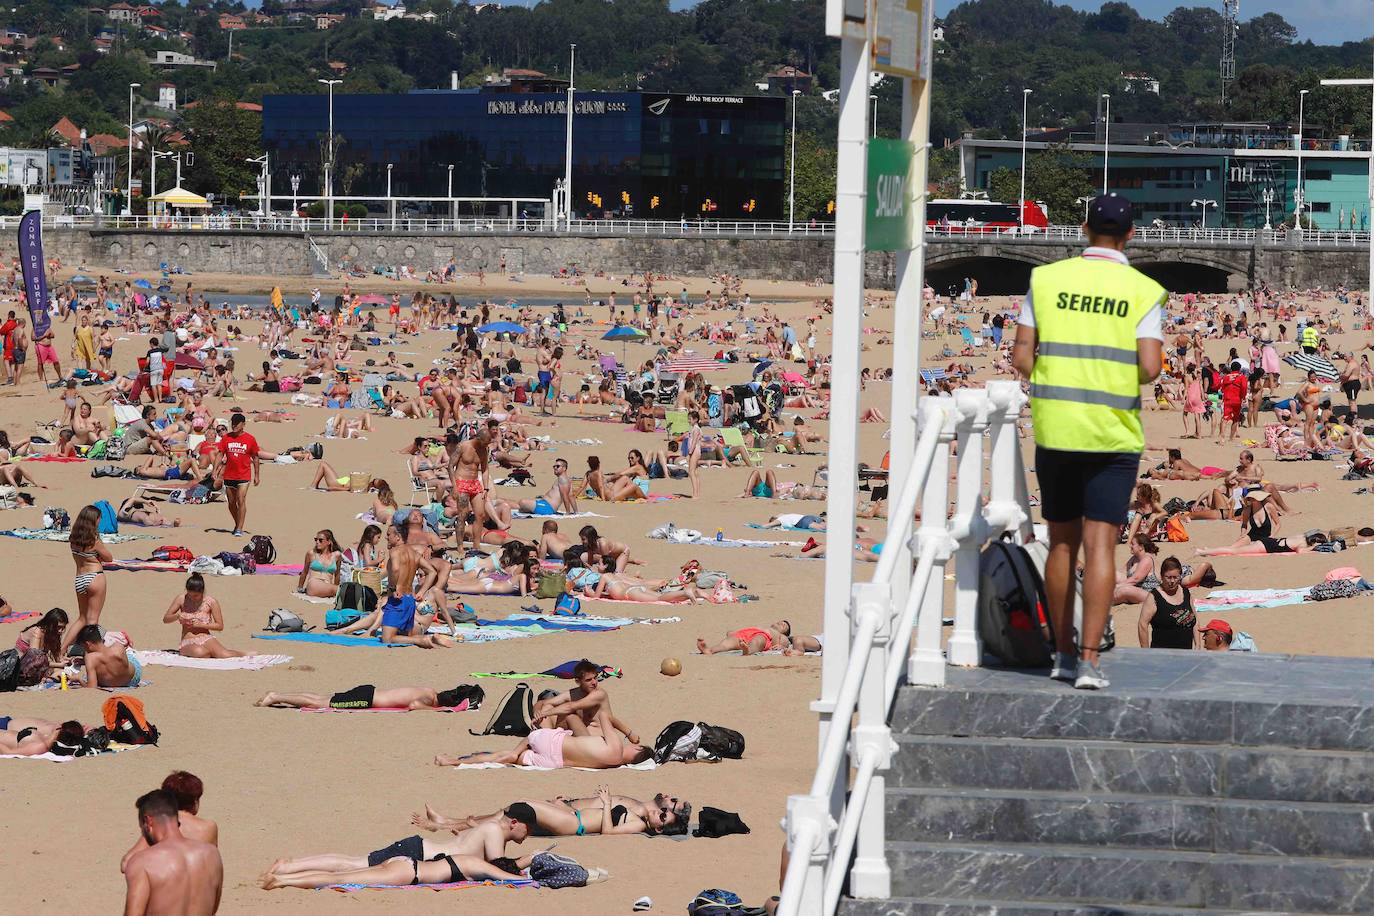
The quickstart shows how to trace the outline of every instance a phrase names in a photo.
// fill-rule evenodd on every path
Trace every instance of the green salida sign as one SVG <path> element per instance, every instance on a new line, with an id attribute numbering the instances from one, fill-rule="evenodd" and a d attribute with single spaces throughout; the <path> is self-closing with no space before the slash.
<path id="1" fill-rule="evenodd" d="M 912 168 L 915 156 L 915 145 L 911 142 L 881 138 L 873 138 L 868 141 L 867 166 L 866 249 L 880 251 L 910 250 L 913 246 L 915 189 L 912 184 Z"/>

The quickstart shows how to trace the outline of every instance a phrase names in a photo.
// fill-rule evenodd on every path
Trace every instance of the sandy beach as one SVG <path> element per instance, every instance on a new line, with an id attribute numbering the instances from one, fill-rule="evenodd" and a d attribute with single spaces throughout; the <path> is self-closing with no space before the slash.
<path id="1" fill-rule="evenodd" d="M 258 671 L 212 671 L 150 666 L 136 694 L 163 735 L 160 746 L 60 764 L 7 758 L 9 853 L 0 888 L 34 908 L 109 911 L 123 900 L 119 858 L 137 836 L 133 800 L 177 768 L 197 773 L 207 786 L 200 813 L 218 822 L 225 869 L 224 910 L 338 911 L 333 892 L 259 890 L 254 879 L 277 858 L 323 852 L 365 853 L 415 832 L 408 818 L 427 803 L 449 813 L 484 813 L 518 798 L 594 795 L 598 784 L 643 799 L 657 791 L 741 814 L 752 834 L 721 839 L 560 838 L 558 852 L 612 872 L 609 882 L 573 891 L 473 888 L 438 893 L 372 890 L 346 895 L 361 910 L 505 913 L 549 905 L 578 912 L 626 912 L 637 897 L 650 895 L 657 911 L 679 912 L 702 887 L 728 887 L 755 905 L 777 890 L 785 797 L 808 786 L 814 763 L 819 658 L 696 656 L 694 640 L 787 617 L 797 634 L 819 631 L 822 562 L 771 556 L 773 549 L 679 546 L 645 537 L 665 521 L 728 537 L 806 541 L 805 532 L 771 534 L 746 527 L 779 512 L 819 512 L 823 504 L 738 498 L 747 470 L 703 470 L 704 497 L 642 504 L 587 503 L 602 533 L 628 543 L 648 574 L 670 576 L 690 558 L 727 573 L 759 601 L 674 607 L 584 604 L 587 613 L 681 616 L 681 622 L 631 626 L 605 633 L 560 633 L 432 651 L 271 642 L 254 639 L 272 609 L 284 606 L 318 625 L 326 608 L 293 598 L 294 576 L 214 577 L 208 587 L 226 611 L 225 645 L 245 651 L 289 653 L 291 663 Z M 434 754 L 508 748 L 512 739 L 473 736 L 512 681 L 473 679 L 473 672 L 535 671 L 581 657 L 623 669 L 624 677 L 606 682 L 617 714 L 649 739 L 675 718 L 739 729 L 747 739 L 745 759 L 714 764 L 671 764 L 651 772 L 456 770 L 432 765 Z M 250 492 L 249 530 L 272 535 L 284 563 L 300 563 L 317 528 L 330 528 L 344 545 L 357 542 L 366 495 L 308 491 L 313 464 L 264 465 L 262 485 Z M 1368 656 L 1374 648 L 1374 621 L 1362 597 L 1334 602 L 1214 613 L 1252 635 L 1262 651 Z M 334 692 L 362 683 L 381 686 L 481 684 L 489 702 L 481 712 L 317 715 L 251 705 L 267 690 Z M 1254 449 L 1270 480 L 1284 485 L 1317 481 L 1320 490 L 1293 494 L 1284 532 L 1374 523 L 1374 503 L 1362 512 L 1361 481 L 1340 481 L 1340 461 L 1277 462 L 1268 449 Z M 67 545 L 0 538 L 0 592 L 18 610 L 75 609 Z M 102 625 L 126 630 L 138 649 L 173 648 L 180 632 L 160 619 L 184 578 L 173 573 L 111 571 Z M 627 448 L 660 448 L 665 437 L 592 416 L 577 418 L 566 404 L 546 432 L 558 440 L 599 439 L 595 445 L 561 443 L 530 455 L 536 478 L 546 487 L 553 458 L 565 458 L 576 475 L 593 453 L 609 468 L 622 467 Z M 405 500 L 403 447 L 413 436 L 436 432 L 434 421 L 379 418 L 365 441 L 325 441 L 325 458 L 342 474 L 363 472 L 390 480 Z M 135 482 L 90 478 L 90 463 L 28 465 L 41 484 L 34 508 L 0 511 L 0 528 L 39 527 L 45 505 L 76 511 L 96 498 L 119 502 Z M 1345 553 L 1216 559 L 1217 574 L 1231 589 L 1312 585 L 1336 566 L 1366 567 L 1363 547 Z M 222 503 L 172 508 L 184 526 L 110 548 L 117 559 L 146 555 L 159 544 L 182 544 L 198 555 L 242 548 Z M 485 287 L 354 281 L 359 291 L 456 293 L 462 301 L 539 293 L 579 304 L 583 287 L 554 278 L 488 279 Z M 745 280 L 755 315 L 764 305 L 799 328 L 819 316 L 820 352 L 828 352 L 830 320 L 819 305 L 828 288 Z M 22 388 L 0 388 L 0 427 L 20 439 L 59 415 L 59 393 L 39 389 L 30 368 Z M 0 713 L 96 722 L 105 692 L 52 690 L 8 695 Z M 1181 413 L 1146 410 L 1148 445 L 1181 448 L 1194 464 L 1233 468 L 1240 445 L 1183 439 Z M 331 298 L 342 282 L 199 275 L 170 279 L 178 293 L 189 279 L 198 292 L 304 292 L 316 284 Z M 330 410 L 288 406 L 293 422 L 248 424 L 266 450 L 316 442 Z M 890 294 L 866 308 L 863 365 L 876 371 L 891 366 L 891 347 L 877 343 L 893 325 Z M 1189 522 L 1189 543 L 1161 545 L 1161 557 L 1234 542 L 1240 531 L 1234 521 Z M 393 348 L 424 371 L 452 338 L 447 332 L 426 332 Z M 992 377 L 990 353 L 942 360 L 938 350 L 958 336 L 922 340 L 925 366 L 972 363 L 977 381 Z M 778 479 L 809 482 L 826 457 L 765 454 Z M 875 466 L 885 453 L 884 423 L 861 426 L 859 459 Z M 468 598 L 481 617 L 505 617 L 530 599 Z M 861 407 L 890 412 L 890 385 L 873 381 L 861 393 Z M 1120 644 L 1135 646 L 1136 607 L 1114 613 Z M 674 293 L 684 284 L 695 300 L 720 282 L 693 277 L 657 284 Z M 116 343 L 116 363 L 126 370 L 146 347 L 142 337 Z M 1164 498 L 1198 496 L 1208 483 L 1158 482 Z M 752 366 L 745 361 L 710 375 L 714 385 L 747 381 Z M 234 407 L 282 407 L 290 396 L 245 393 Z M 615 278 L 588 278 L 593 296 L 632 291 Z M 255 344 L 243 343 L 237 354 L 240 373 L 261 361 Z M 687 480 L 654 481 L 654 493 L 689 494 Z M 516 520 L 513 531 L 523 539 L 538 536 L 539 520 Z M 1337 348 L 1365 345 L 1367 332 L 1350 332 L 1333 340 Z M 631 343 L 627 361 L 634 366 L 653 354 L 648 346 Z M 681 677 L 659 675 L 661 658 L 681 659 Z M 55 325 L 65 368 L 71 324 Z M 1214 360 L 1241 340 L 1208 340 Z M 1290 394 L 1300 375 L 1285 364 L 1281 392 Z M 568 355 L 567 370 L 592 375 L 594 366 Z M 0 624 L 0 640 L 12 640 L 23 624 Z M 608 327 L 603 323 L 573 328 L 596 339 Z M 693 311 L 688 329 L 719 314 Z M 1264 440 L 1261 426 L 1242 430 L 1240 438 Z M 552 842 L 530 839 L 521 852 Z M 696 342 L 698 356 L 717 348 Z M 1022 440 L 1032 467 L 1032 439 Z"/>

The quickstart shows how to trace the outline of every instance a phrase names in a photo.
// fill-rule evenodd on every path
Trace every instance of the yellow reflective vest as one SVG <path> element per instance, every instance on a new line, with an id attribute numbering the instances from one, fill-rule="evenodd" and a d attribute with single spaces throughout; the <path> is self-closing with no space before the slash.
<path id="1" fill-rule="evenodd" d="M 1162 304 L 1167 294 L 1160 285 L 1137 270 L 1115 260 L 1088 255 L 1035 268 L 1031 275 L 1031 296 L 1039 349 L 1030 379 L 1032 417 L 1036 442 L 1043 447 L 1069 451 L 1115 453 L 1141 452 L 1145 443 L 1139 415 L 1140 397 L 1136 335 L 1139 322 L 1151 309 Z"/>
<path id="2" fill-rule="evenodd" d="M 1316 348 L 1319 344 L 1319 336 L 1314 326 L 1309 324 L 1304 327 L 1301 339 L 1301 345 L 1304 347 Z"/>

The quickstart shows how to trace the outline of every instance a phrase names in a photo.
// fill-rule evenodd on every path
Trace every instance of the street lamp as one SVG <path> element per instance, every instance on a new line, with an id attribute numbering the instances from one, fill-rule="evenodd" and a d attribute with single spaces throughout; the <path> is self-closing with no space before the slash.
<path id="1" fill-rule="evenodd" d="M 392 179 L 393 163 L 388 163 L 386 169 L 387 180 L 386 185 L 386 194 L 388 201 L 388 206 L 390 213 L 391 228 L 395 230 L 395 201 L 392 195 Z"/>
<path id="2" fill-rule="evenodd" d="M 1108 194 L 1108 165 L 1110 130 L 1110 103 L 1111 95 L 1105 93 L 1100 96 L 1105 102 L 1104 133 L 1104 151 L 1103 182 L 1102 191 L 1103 195 Z"/>
<path id="3" fill-rule="evenodd" d="M 1018 208 L 1019 216 L 1018 221 L 1020 232 L 1024 234 L 1024 209 L 1026 198 L 1026 168 L 1028 124 L 1028 100 L 1032 90 L 1028 88 L 1023 88 L 1023 104 L 1020 181 L 1020 191 Z"/>
<path id="4" fill-rule="evenodd" d="M 253 158 L 247 158 L 243 161 L 249 164 L 260 165 L 262 168 L 258 178 L 259 192 L 259 216 L 267 216 L 270 212 L 270 207 L 267 172 L 268 154 L 264 153 L 261 157 Z"/>
<path id="5" fill-rule="evenodd" d="M 325 215 L 327 228 L 332 228 L 333 209 L 332 181 L 335 156 L 333 122 L 333 87 L 342 83 L 341 79 L 317 79 L 318 82 L 327 86 L 328 96 L 328 155 L 325 168 Z"/>
<path id="6" fill-rule="evenodd" d="M 292 192 L 293 205 L 292 208 L 292 215 L 293 219 L 299 216 L 298 197 L 298 192 L 301 178 L 297 173 L 290 176 L 290 184 Z"/>
<path id="7" fill-rule="evenodd" d="M 1208 206 L 1215 208 L 1217 204 L 1217 200 L 1207 199 L 1193 199 L 1190 206 L 1197 207 L 1201 207 L 1202 218 L 1201 221 L 1201 229 L 1206 230 L 1206 210 Z"/>
<path id="8" fill-rule="evenodd" d="M 564 189 L 563 187 L 566 227 L 571 231 L 572 213 L 573 123 L 575 56 L 576 43 L 571 43 L 570 48 L 569 81 L 567 95 Z"/>
<path id="9" fill-rule="evenodd" d="M 875 94 L 870 94 L 869 98 L 872 104 L 872 114 L 871 137 L 876 137 L 877 125 L 877 106 L 878 96 Z"/>
<path id="10" fill-rule="evenodd" d="M 1076 202 L 1084 205 L 1084 223 L 1087 223 L 1088 215 L 1089 205 L 1094 198 L 1091 194 L 1087 196 L 1083 196 L 1076 198 Z"/>
<path id="11" fill-rule="evenodd" d="M 1306 88 L 1300 91 L 1299 108 L 1299 127 L 1297 143 L 1297 181 L 1294 193 L 1295 207 L 1295 229 L 1302 230 L 1301 219 L 1304 200 L 1303 148 L 1305 96 L 1310 92 Z"/>
<path id="12" fill-rule="evenodd" d="M 1272 230 L 1270 214 L 1270 208 L 1275 198 L 1275 193 L 1272 187 L 1264 190 L 1260 196 L 1265 206 L 1265 223 L 1264 227 L 1266 231 Z"/>
<path id="13" fill-rule="evenodd" d="M 132 215 L 132 180 L 134 147 L 133 132 L 134 90 L 140 87 L 142 83 L 132 82 L 129 85 L 128 152 L 128 171 L 126 187 L 124 215 Z"/>
<path id="14" fill-rule="evenodd" d="M 447 195 L 450 201 L 450 216 L 452 221 L 456 224 L 456 202 L 453 198 L 453 176 L 454 164 L 448 164 L 447 169 L 447 178 L 448 182 L 447 189 Z"/>
<path id="15" fill-rule="evenodd" d="M 1368 212 L 1370 235 L 1369 258 L 1369 297 L 1366 305 L 1374 309 L 1374 90 L 1371 95 L 1371 140 L 1369 150 L 1368 175 Z M 1371 79 L 1341 79 L 1321 80 L 1321 86 L 1360 86 L 1374 88 L 1374 69 L 1371 69 Z M 1352 209 L 1352 230 L 1353 228 L 1353 207 Z"/>
<path id="16" fill-rule="evenodd" d="M 791 143 L 789 169 L 789 193 L 788 197 L 789 233 L 795 220 L 795 159 L 797 101 L 801 90 L 793 89 L 791 93 L 792 103 Z"/>

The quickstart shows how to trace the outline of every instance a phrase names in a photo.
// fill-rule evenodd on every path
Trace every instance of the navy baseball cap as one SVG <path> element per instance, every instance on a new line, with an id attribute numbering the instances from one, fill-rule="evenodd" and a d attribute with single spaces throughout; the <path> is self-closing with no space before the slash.
<path id="1" fill-rule="evenodd" d="M 1128 199 L 1112 192 L 1095 198 L 1090 202 L 1086 223 L 1091 231 L 1106 235 L 1123 236 L 1132 228 L 1132 204 Z"/>

